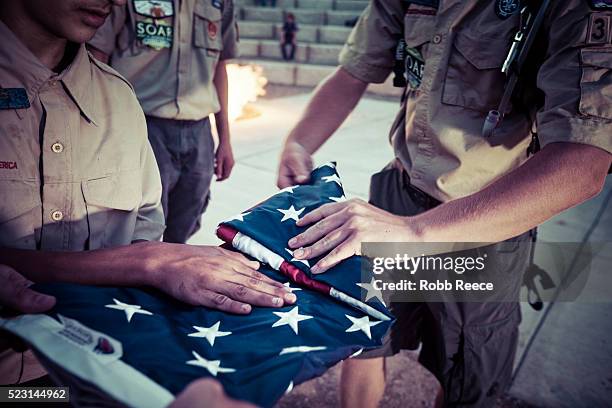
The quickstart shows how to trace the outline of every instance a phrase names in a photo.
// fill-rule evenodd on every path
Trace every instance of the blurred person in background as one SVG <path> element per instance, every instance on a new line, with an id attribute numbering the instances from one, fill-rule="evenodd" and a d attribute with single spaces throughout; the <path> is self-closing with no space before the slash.
<path id="1" fill-rule="evenodd" d="M 280 44 L 282 55 L 284 60 L 289 61 L 294 60 L 296 48 L 296 34 L 299 29 L 295 20 L 295 16 L 291 13 L 287 13 L 285 20 L 281 29 L 281 33 Z"/>

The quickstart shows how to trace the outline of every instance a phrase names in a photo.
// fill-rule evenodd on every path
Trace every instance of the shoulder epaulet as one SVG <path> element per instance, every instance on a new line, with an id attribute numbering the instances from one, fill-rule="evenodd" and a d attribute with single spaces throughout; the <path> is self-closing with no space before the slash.
<path id="1" fill-rule="evenodd" d="M 106 73 L 113 76 L 118 78 L 128 85 L 128 86 L 135 94 L 135 91 L 131 83 L 124 77 L 110 66 L 97 59 L 88 51 L 89 58 L 92 63 L 101 70 Z"/>

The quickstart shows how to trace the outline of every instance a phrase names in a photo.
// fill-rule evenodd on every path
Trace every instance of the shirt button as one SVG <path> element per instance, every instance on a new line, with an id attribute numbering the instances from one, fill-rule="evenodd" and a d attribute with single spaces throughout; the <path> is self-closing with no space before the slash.
<path id="1" fill-rule="evenodd" d="M 57 86 L 58 82 L 57 80 L 50 80 L 49 83 L 49 85 L 53 87 Z"/>
<path id="2" fill-rule="evenodd" d="M 59 153 L 63 152 L 64 148 L 63 144 L 60 143 L 60 142 L 56 142 L 52 144 L 51 148 L 54 153 Z"/>
<path id="3" fill-rule="evenodd" d="M 62 211 L 56 210 L 52 212 L 51 215 L 52 220 L 56 221 L 60 221 L 63 219 L 64 215 Z"/>
<path id="4" fill-rule="evenodd" d="M 441 42 L 442 38 L 440 35 L 435 35 L 432 40 L 434 44 L 439 44 Z"/>

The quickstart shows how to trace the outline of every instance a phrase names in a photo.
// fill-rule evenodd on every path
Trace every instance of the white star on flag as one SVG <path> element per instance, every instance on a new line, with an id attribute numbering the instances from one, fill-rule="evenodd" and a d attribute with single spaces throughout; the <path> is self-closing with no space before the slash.
<path id="1" fill-rule="evenodd" d="M 283 284 L 287 289 L 287 290 L 291 292 L 303 290 L 300 288 L 296 287 L 292 287 L 290 286 L 290 282 L 287 282 Z"/>
<path id="2" fill-rule="evenodd" d="M 281 318 L 273 324 L 272 327 L 276 327 L 285 325 L 289 325 L 296 335 L 298 332 L 298 323 L 301 321 L 311 319 L 314 317 L 312 316 L 304 315 L 300 315 L 299 312 L 298 306 L 296 306 L 288 312 L 272 312 L 276 315 Z"/>
<path id="3" fill-rule="evenodd" d="M 334 163 L 332 162 L 328 162 L 323 164 L 316 168 L 319 169 L 325 167 L 329 167 L 333 169 L 337 168 L 336 167 Z"/>
<path id="4" fill-rule="evenodd" d="M 335 182 L 340 186 L 342 186 L 341 182 L 339 178 L 335 173 L 334 175 L 328 176 L 323 176 L 321 179 L 325 181 L 327 183 L 331 182 Z"/>
<path id="5" fill-rule="evenodd" d="M 293 380 L 292 382 L 291 380 L 284 394 L 289 394 L 292 390 L 294 386 Z"/>
<path id="6" fill-rule="evenodd" d="M 293 190 L 300 186 L 297 185 L 293 185 L 295 186 L 289 186 L 282 189 L 277 192 L 276 194 L 279 194 L 287 192 L 292 194 L 294 192 Z"/>
<path id="7" fill-rule="evenodd" d="M 220 366 L 220 360 L 207 360 L 194 351 L 192 353 L 196 360 L 190 360 L 185 363 L 191 365 L 202 367 L 206 369 L 212 375 L 216 377 L 218 373 L 229 373 L 237 371 L 232 368 L 226 368 Z"/>
<path id="8" fill-rule="evenodd" d="M 304 211 L 305 208 L 299 209 L 300 210 L 295 209 L 293 205 L 291 205 L 288 209 L 284 210 L 285 209 L 276 209 L 283 214 L 283 218 L 282 218 L 281 222 L 283 222 L 289 219 L 292 219 L 297 222 L 299 219 L 300 214 Z"/>
<path id="9" fill-rule="evenodd" d="M 329 197 L 329 199 L 335 202 L 343 202 L 347 200 L 346 196 L 344 195 L 343 195 L 339 197 Z"/>
<path id="10" fill-rule="evenodd" d="M 216 337 L 221 337 L 230 335 L 233 332 L 227 332 L 219 331 L 220 321 L 211 326 L 207 328 L 198 326 L 191 326 L 198 331 L 187 335 L 190 337 L 206 338 L 211 346 L 214 346 L 214 344 Z"/>
<path id="11" fill-rule="evenodd" d="M 370 282 L 371 283 L 356 283 L 356 285 L 366 290 L 366 294 L 365 299 L 366 302 L 372 298 L 375 298 L 381 301 L 382 304 L 386 306 L 384 301 L 383 298 L 381 291 L 375 288 L 374 285 L 375 280 L 373 276 Z"/>
<path id="12" fill-rule="evenodd" d="M 294 252 L 287 248 L 284 249 L 292 256 L 291 262 L 300 262 L 304 264 L 308 267 L 310 267 L 308 260 L 306 260 L 296 259 L 293 254 L 293 253 Z"/>
<path id="13" fill-rule="evenodd" d="M 105 305 L 106 308 L 116 309 L 117 310 L 121 310 L 125 312 L 128 322 L 130 322 L 134 314 L 138 313 L 146 315 L 154 315 L 151 312 L 144 309 L 139 305 L 134 305 L 128 304 L 121 302 L 114 298 L 113 297 L 114 304 Z"/>
<path id="14" fill-rule="evenodd" d="M 283 348 L 279 354 L 280 355 L 294 353 L 304 353 L 314 351 L 320 351 L 328 349 L 324 346 L 295 346 L 293 347 L 289 347 Z"/>
<path id="15" fill-rule="evenodd" d="M 352 316 L 344 314 L 352 322 L 352 326 L 347 329 L 346 332 L 353 332 L 361 330 L 370 340 L 371 338 L 371 332 L 370 328 L 382 322 L 380 321 L 370 321 L 367 315 L 360 318 L 356 318 Z"/>
<path id="16" fill-rule="evenodd" d="M 229 219 L 223 222 L 230 222 L 236 220 L 240 221 L 244 221 L 244 217 L 252 212 L 248 211 L 237 215 L 232 218 Z"/>

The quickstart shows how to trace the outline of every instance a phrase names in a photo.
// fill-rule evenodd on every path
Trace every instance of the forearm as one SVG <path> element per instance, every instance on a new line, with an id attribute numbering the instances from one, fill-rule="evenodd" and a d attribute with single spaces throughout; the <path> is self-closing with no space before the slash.
<path id="1" fill-rule="evenodd" d="M 93 285 L 134 286 L 147 285 L 152 283 L 147 263 L 148 253 L 156 243 L 148 242 L 142 242 L 126 246 L 109 249 L 75 252 L 55 252 L 0 248 L 0 264 L 9 265 L 34 282 L 68 282 Z"/>
<path id="2" fill-rule="evenodd" d="M 219 138 L 219 142 L 229 142 L 230 137 L 228 115 L 228 80 L 225 61 L 219 61 L 216 68 L 213 82 L 216 90 L 220 106 L 219 112 L 215 113 L 215 119 L 217 131 Z"/>
<path id="3" fill-rule="evenodd" d="M 535 227 L 566 209 L 577 205 L 599 193 L 603 185 L 611 160 L 611 154 L 591 146 L 569 143 L 555 143 L 549 145 L 521 166 L 493 183 L 478 193 L 448 202 L 420 215 L 408 219 L 408 223 L 413 226 L 417 234 L 422 240 L 430 242 L 497 242 L 514 237 Z"/>
<path id="4" fill-rule="evenodd" d="M 289 135 L 286 143 L 297 143 L 303 146 L 309 153 L 313 153 L 338 129 L 360 100 L 367 87 L 366 83 L 355 78 L 343 69 L 339 67 L 335 72 L 318 86 L 300 119 Z"/>

